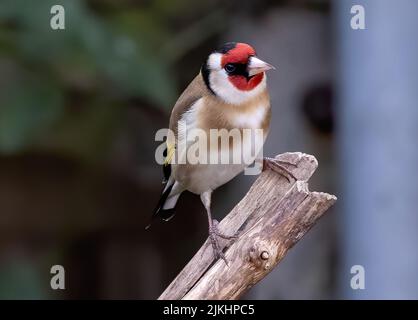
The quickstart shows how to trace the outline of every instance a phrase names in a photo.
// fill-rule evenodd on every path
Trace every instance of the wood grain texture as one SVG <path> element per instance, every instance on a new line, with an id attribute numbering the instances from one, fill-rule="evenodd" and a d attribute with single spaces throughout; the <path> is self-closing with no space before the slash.
<path id="1" fill-rule="evenodd" d="M 330 206 L 336 201 L 336 197 L 328 194 L 309 191 L 307 182 L 317 167 L 317 161 L 313 156 L 300 153 L 287 153 L 276 156 L 276 159 L 292 163 L 283 165 L 298 179 L 289 181 L 281 175 L 271 170 L 267 170 L 261 173 L 246 195 L 226 217 L 219 223 L 219 230 L 225 234 L 238 234 L 238 239 L 228 241 L 223 239 L 222 244 L 226 250 L 225 255 L 228 262 L 227 266 L 223 260 L 215 261 L 211 245 L 207 240 L 200 249 L 162 294 L 158 299 L 165 300 L 188 299 L 237 299 L 272 270 L 288 251 L 315 223 Z"/>

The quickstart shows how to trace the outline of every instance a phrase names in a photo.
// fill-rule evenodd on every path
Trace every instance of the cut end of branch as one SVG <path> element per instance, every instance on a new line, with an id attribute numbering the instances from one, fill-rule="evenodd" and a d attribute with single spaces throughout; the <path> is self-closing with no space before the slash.
<path id="1" fill-rule="evenodd" d="M 287 162 L 290 164 L 283 164 L 298 180 L 305 181 L 309 180 L 309 179 L 317 168 L 318 166 L 318 162 L 316 158 L 312 155 L 307 154 L 299 152 L 287 152 L 289 153 L 279 154 L 275 158 L 283 162 Z"/>

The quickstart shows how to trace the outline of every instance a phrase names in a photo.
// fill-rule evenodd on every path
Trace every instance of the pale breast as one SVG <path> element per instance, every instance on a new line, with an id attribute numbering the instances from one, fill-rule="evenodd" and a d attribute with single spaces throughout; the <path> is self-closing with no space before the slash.
<path id="1" fill-rule="evenodd" d="M 241 113 L 237 113 L 230 117 L 230 120 L 234 127 L 243 129 L 247 128 L 252 129 L 263 129 L 263 124 L 267 115 L 269 105 L 260 105 L 255 107 L 246 112 Z"/>
<path id="2" fill-rule="evenodd" d="M 184 138 L 194 129 L 200 129 L 206 133 L 207 141 L 206 141 L 208 157 L 206 163 L 174 165 L 173 172 L 175 179 L 181 183 L 191 192 L 200 193 L 210 189 L 214 189 L 229 181 L 251 164 L 260 153 L 267 135 L 270 115 L 270 107 L 268 99 L 257 99 L 257 104 L 246 105 L 241 109 L 230 105 L 214 104 L 210 99 L 200 98 L 182 118 L 185 126 L 182 130 L 179 125 L 178 138 Z M 215 140 L 210 138 L 215 136 L 211 130 L 217 130 L 218 138 Z M 240 138 L 234 140 L 231 136 L 237 136 L 232 131 L 239 132 Z M 229 159 L 229 164 L 221 163 L 222 159 Z M 184 160 L 188 155 L 187 149 L 182 155 Z M 193 139 L 189 139 L 188 148 L 192 145 Z M 216 158 L 218 163 L 209 162 Z M 222 139 L 228 143 L 220 143 Z M 235 158 L 238 153 L 239 159 Z M 215 150 L 216 155 L 212 154 Z"/>

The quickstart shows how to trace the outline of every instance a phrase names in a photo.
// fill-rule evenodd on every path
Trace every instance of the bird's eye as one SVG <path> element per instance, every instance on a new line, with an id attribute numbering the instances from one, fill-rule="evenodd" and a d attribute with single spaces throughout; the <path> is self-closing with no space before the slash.
<path id="1" fill-rule="evenodd" d="M 224 69 L 229 73 L 231 73 L 235 71 L 236 70 L 236 66 L 233 64 L 229 63 L 225 65 Z"/>

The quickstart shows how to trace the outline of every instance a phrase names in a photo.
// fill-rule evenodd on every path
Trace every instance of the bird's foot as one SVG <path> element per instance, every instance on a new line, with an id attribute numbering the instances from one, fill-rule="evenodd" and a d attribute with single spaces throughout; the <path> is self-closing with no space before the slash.
<path id="1" fill-rule="evenodd" d="M 239 237 L 236 235 L 225 235 L 219 232 L 218 228 L 219 222 L 215 219 L 213 219 L 212 222 L 212 226 L 211 228 L 212 232 L 216 234 L 216 236 L 220 237 L 224 239 L 229 240 L 237 239 Z"/>
<path id="2" fill-rule="evenodd" d="M 289 165 L 296 167 L 297 165 L 293 163 L 286 161 L 273 158 L 266 157 L 264 158 L 263 159 L 263 171 L 267 169 L 270 169 L 278 173 L 284 177 L 289 181 L 287 182 L 291 182 L 291 177 L 295 180 L 298 180 L 297 179 L 291 171 L 282 165 L 284 164 Z"/>
<path id="3" fill-rule="evenodd" d="M 228 240 L 237 239 L 236 235 L 231 236 L 225 235 L 219 232 L 218 227 L 219 222 L 218 221 L 214 219 L 212 223 L 212 225 L 209 229 L 209 236 L 216 260 L 220 258 L 224 260 L 224 261 L 228 266 L 228 263 L 220 245 L 218 237 L 221 238 Z"/>

